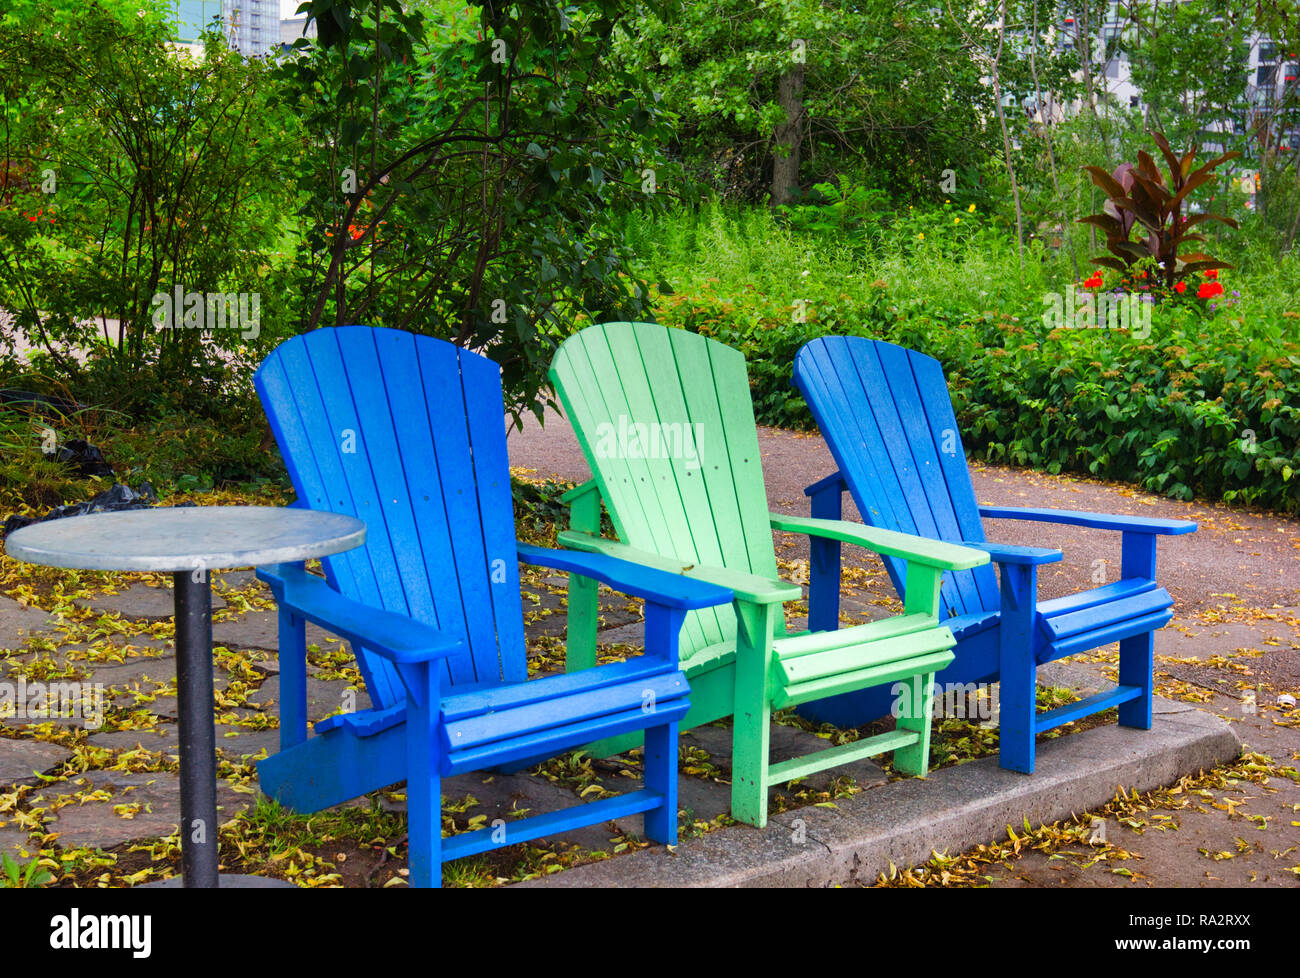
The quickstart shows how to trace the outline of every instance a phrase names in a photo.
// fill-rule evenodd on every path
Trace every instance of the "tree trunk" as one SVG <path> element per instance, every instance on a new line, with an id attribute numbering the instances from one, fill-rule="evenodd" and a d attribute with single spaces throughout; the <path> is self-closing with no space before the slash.
<path id="1" fill-rule="evenodd" d="M 802 99 L 805 77 L 805 66 L 798 62 L 780 77 L 778 85 L 778 101 L 785 114 L 785 121 L 776 127 L 774 138 L 773 168 L 771 190 L 771 206 L 789 205 L 793 200 L 793 192 L 798 186 L 798 181 L 804 110 Z"/>

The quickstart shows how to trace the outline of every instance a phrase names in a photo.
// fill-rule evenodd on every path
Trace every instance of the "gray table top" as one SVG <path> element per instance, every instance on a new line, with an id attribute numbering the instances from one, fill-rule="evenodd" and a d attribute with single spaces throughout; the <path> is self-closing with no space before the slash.
<path id="1" fill-rule="evenodd" d="M 304 560 L 349 550 L 365 542 L 366 525 L 356 518 L 327 512 L 278 507 L 234 506 L 156 507 L 155 508 L 84 515 L 33 524 L 11 533 L 5 542 L 6 554 L 21 561 L 50 566 L 93 570 L 156 571 L 219 570 Z"/>

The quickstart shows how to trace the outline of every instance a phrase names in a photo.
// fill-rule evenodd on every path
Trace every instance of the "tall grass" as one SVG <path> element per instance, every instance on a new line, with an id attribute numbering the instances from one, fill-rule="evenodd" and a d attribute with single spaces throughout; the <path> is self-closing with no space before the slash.
<path id="1" fill-rule="evenodd" d="M 807 340 L 829 332 L 888 339 L 939 358 L 947 373 L 969 450 L 990 459 L 1058 471 L 1073 470 L 1134 482 L 1178 498 L 1207 497 L 1300 511 L 1300 260 L 1293 254 L 1276 256 L 1269 236 L 1254 233 L 1250 223 L 1203 247 L 1237 267 L 1219 274 L 1226 293 L 1209 304 L 1193 300 L 1197 280 L 1179 301 L 1155 307 L 1149 337 L 1121 330 L 1058 329 L 1044 320 L 1045 300 L 1077 283 L 1066 242 L 1029 241 L 1022 268 L 1013 234 L 1001 218 L 953 205 L 872 215 L 827 232 L 823 222 L 710 203 L 694 210 L 681 208 L 655 220 L 631 218 L 627 230 L 645 278 L 661 285 L 654 304 L 660 321 L 716 337 L 746 353 L 757 415 L 762 423 L 807 428 L 812 418 L 790 383 L 793 356 Z M 1089 233 L 1082 226 L 1068 229 L 1084 275 L 1091 274 Z"/>

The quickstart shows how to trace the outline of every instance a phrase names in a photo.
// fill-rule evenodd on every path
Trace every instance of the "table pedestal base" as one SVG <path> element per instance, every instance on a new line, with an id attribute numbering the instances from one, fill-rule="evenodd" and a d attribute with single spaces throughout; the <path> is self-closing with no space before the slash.
<path id="1" fill-rule="evenodd" d="M 190 887 L 213 888 L 218 886 L 219 847 L 216 802 L 215 730 L 213 698 L 211 594 L 206 569 L 201 567 L 191 572 L 174 572 L 175 636 L 177 659 L 178 717 L 179 732 L 182 872 Z"/>
<path id="2" fill-rule="evenodd" d="M 280 879 L 244 874 L 220 874 L 219 879 L 219 888 L 299 888 L 294 884 Z M 182 877 L 177 876 L 164 880 L 141 884 L 139 888 L 181 888 L 185 885 Z"/>

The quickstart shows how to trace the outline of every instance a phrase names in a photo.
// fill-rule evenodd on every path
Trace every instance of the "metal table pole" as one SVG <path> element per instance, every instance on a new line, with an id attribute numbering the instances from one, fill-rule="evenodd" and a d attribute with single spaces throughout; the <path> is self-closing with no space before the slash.
<path id="1" fill-rule="evenodd" d="M 210 585 L 205 570 L 174 572 L 175 622 L 179 724 L 182 868 L 184 888 L 218 888 L 219 851 L 216 799 L 215 734 L 213 707 L 212 626 Z"/>

